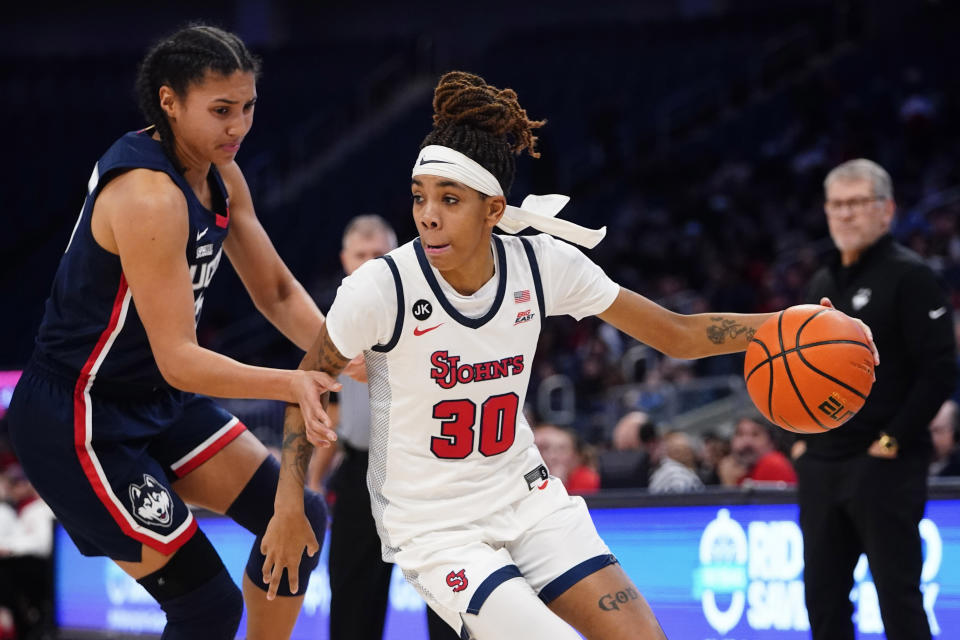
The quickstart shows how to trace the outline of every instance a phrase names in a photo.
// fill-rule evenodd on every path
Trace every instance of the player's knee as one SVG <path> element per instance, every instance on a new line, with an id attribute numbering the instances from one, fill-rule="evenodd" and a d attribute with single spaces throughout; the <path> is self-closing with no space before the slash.
<path id="1" fill-rule="evenodd" d="M 479 606 L 479 610 L 474 613 L 461 613 L 463 625 L 460 636 L 474 640 L 484 640 L 507 637 L 521 637 L 533 640 L 575 640 L 581 637 L 572 628 L 549 609 L 536 595 L 530 587 L 523 579 L 518 578 L 506 581 L 496 586 Z"/>
<path id="2" fill-rule="evenodd" d="M 279 477 L 279 463 L 274 456 L 267 456 L 245 485 L 227 510 L 226 515 L 257 536 L 261 536 L 265 531 L 273 512 L 273 508 Z"/>
<path id="3" fill-rule="evenodd" d="M 304 501 L 304 506 L 305 514 L 318 541 L 322 545 L 326 533 L 328 518 L 328 514 L 326 504 L 324 498 L 319 494 L 310 490 L 305 490 Z M 311 559 L 315 567 L 319 561 L 319 553 L 316 553 Z"/>
<path id="4" fill-rule="evenodd" d="M 326 531 L 327 523 L 327 511 L 325 502 L 322 496 L 315 492 L 306 489 L 304 497 L 304 508 L 305 514 L 318 541 L 322 545 Z M 316 552 L 312 557 L 304 554 L 301 560 L 299 575 L 300 593 L 305 590 L 312 572 L 319 563 L 320 553 Z"/>
<path id="5" fill-rule="evenodd" d="M 166 640 L 184 640 L 201 637 L 213 640 L 226 640 L 234 638 L 243 612 L 243 602 L 240 590 L 230 577 L 215 550 L 202 531 L 198 530 L 171 558 L 164 567 L 142 578 L 138 581 L 157 601 L 166 614 L 167 622 L 162 638 Z"/>
<path id="6" fill-rule="evenodd" d="M 327 518 L 327 510 L 323 498 L 318 494 L 307 489 L 304 496 L 304 512 L 319 543 L 322 544 L 326 532 Z M 285 572 L 278 587 L 277 594 L 281 596 L 301 595 L 305 593 L 310 581 L 310 576 L 319 563 L 320 552 L 310 556 L 303 553 L 298 569 L 298 593 L 291 593 L 288 577 Z M 259 551 L 262 540 L 262 533 L 256 539 L 248 559 L 246 572 L 252 583 L 262 589 L 267 590 L 268 585 L 262 581 L 262 568 L 266 557 Z"/>

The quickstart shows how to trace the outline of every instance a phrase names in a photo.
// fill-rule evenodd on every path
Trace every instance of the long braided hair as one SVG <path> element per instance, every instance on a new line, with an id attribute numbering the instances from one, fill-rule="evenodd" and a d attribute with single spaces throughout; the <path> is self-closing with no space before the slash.
<path id="1" fill-rule="evenodd" d="M 260 73 L 260 60 L 249 52 L 244 44 L 236 35 L 218 28 L 202 24 L 191 24 L 157 43 L 146 55 L 140 65 L 135 85 L 139 106 L 148 124 L 155 126 L 165 153 L 178 171 L 185 171 L 175 154 L 174 135 L 166 115 L 159 103 L 159 88 L 165 85 L 181 96 L 185 95 L 191 83 L 202 80 L 208 71 L 226 75 L 238 71 Z"/>
<path id="2" fill-rule="evenodd" d="M 472 158 L 495 176 L 507 195 L 515 177 L 515 157 L 525 149 L 534 158 L 541 156 L 535 149 L 537 138 L 532 132 L 547 122 L 530 120 L 518 101 L 516 93 L 511 89 L 498 89 L 476 75 L 460 71 L 453 71 L 442 75 L 435 90 L 433 128 L 420 146 L 440 145 L 452 148 Z"/>

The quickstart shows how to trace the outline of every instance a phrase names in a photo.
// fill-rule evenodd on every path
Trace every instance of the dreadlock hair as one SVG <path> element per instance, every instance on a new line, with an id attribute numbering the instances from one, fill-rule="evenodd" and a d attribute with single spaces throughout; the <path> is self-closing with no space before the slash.
<path id="1" fill-rule="evenodd" d="M 544 125 L 547 120 L 535 121 L 529 119 L 526 112 L 519 104 L 516 93 L 511 89 L 498 89 L 476 75 L 460 71 L 453 71 L 442 75 L 435 90 L 433 128 L 420 146 L 442 145 L 463 153 L 480 164 L 495 176 L 507 195 L 514 181 L 516 164 L 514 156 L 526 149 L 531 157 L 540 158 L 540 153 L 534 150 L 537 138 L 532 131 Z"/>
<path id="2" fill-rule="evenodd" d="M 260 60 L 249 52 L 244 44 L 236 35 L 215 27 L 202 24 L 192 23 L 154 45 L 141 62 L 136 79 L 135 88 L 140 109 L 149 124 L 156 127 L 164 151 L 179 172 L 185 171 L 175 154 L 174 135 L 165 113 L 161 108 L 158 95 L 160 87 L 166 85 L 182 97 L 191 83 L 201 81 L 209 70 L 226 76 L 237 71 L 260 73 Z"/>

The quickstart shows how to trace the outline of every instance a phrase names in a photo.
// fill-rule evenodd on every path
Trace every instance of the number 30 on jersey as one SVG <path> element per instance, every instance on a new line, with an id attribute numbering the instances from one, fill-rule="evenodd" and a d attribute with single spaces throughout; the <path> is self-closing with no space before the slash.
<path id="1" fill-rule="evenodd" d="M 489 397 L 480 407 L 479 434 L 475 433 L 477 406 L 472 400 L 467 399 L 445 400 L 433 406 L 433 417 L 441 421 L 440 435 L 431 437 L 430 449 L 436 457 L 446 459 L 464 459 L 476 449 L 483 455 L 488 457 L 500 454 L 508 450 L 515 440 L 516 420 L 519 404 L 519 396 L 513 392 Z"/>

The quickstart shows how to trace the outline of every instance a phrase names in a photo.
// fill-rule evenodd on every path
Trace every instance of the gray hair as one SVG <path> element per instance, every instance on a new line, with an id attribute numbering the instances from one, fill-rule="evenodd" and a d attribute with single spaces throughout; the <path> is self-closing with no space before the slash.
<path id="1" fill-rule="evenodd" d="M 368 237 L 378 234 L 384 235 L 391 250 L 397 247 L 397 239 L 396 234 L 392 228 L 386 220 L 380 216 L 375 214 L 365 214 L 354 217 L 350 220 L 345 229 L 342 238 L 342 244 L 345 248 L 348 237 L 355 233 Z"/>
<path id="2" fill-rule="evenodd" d="M 846 181 L 867 180 L 871 183 L 874 197 L 893 200 L 893 190 L 891 178 L 887 171 L 877 163 L 863 158 L 858 158 L 842 163 L 828 173 L 823 184 L 825 192 L 834 181 Z"/>

